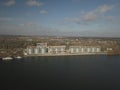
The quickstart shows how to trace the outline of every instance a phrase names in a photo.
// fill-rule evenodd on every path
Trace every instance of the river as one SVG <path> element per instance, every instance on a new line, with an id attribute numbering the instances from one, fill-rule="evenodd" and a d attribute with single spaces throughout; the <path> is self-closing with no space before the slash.
<path id="1" fill-rule="evenodd" d="M 75 89 L 88 90 L 110 90 L 108 89 L 115 90 L 120 90 L 120 56 L 115 56 L 97 55 L 90 55 L 86 56 L 61 56 L 37 57 L 28 57 L 21 59 L 9 61 L 0 61 L 0 86 L 1 90 L 7 90 L 5 89 L 12 90 L 28 90 L 30 89 L 35 90 L 37 89 L 42 90 L 40 89 L 44 90 L 49 89 L 47 90 L 53 89 L 57 90 L 70 89 L 77 90 Z"/>

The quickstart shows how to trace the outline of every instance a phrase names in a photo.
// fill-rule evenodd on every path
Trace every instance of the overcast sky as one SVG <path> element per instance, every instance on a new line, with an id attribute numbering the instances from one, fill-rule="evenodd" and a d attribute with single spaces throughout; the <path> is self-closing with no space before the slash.
<path id="1" fill-rule="evenodd" d="M 84 36 L 111 37 L 120 37 L 120 0 L 0 0 L 0 34 L 4 34 L 21 35 L 36 35 L 63 36 Z"/>

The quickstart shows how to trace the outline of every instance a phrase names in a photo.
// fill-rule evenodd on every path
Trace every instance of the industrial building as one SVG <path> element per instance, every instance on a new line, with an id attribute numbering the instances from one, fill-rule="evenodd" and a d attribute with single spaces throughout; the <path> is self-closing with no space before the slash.
<path id="1" fill-rule="evenodd" d="M 48 53 L 52 53 L 53 55 L 53 53 L 55 54 L 62 53 L 60 54 L 65 53 L 65 50 L 66 46 L 49 46 L 48 49 Z"/>
<path id="2" fill-rule="evenodd" d="M 27 53 L 27 54 L 31 55 L 32 54 L 43 54 L 47 53 L 47 43 L 37 43 L 37 46 L 33 46 L 27 47 L 27 51 L 26 49 Z"/>
<path id="3" fill-rule="evenodd" d="M 101 50 L 102 49 L 98 46 L 70 46 L 69 48 L 69 52 L 72 53 L 99 53 Z"/>
<path id="4" fill-rule="evenodd" d="M 47 46 L 47 43 L 37 43 L 37 45 L 35 46 L 31 46 L 27 47 L 26 52 L 25 54 L 30 55 L 52 55 L 56 54 L 60 55 L 64 54 L 68 55 L 69 54 L 96 54 L 101 52 L 101 47 L 99 46 L 69 46 L 67 49 L 65 45 L 59 46 Z"/>

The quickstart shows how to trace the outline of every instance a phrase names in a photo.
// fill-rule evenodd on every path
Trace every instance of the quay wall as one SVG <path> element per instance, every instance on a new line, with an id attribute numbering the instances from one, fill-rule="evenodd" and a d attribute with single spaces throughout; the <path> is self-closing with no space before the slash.
<path id="1" fill-rule="evenodd" d="M 49 53 L 43 54 L 34 54 L 26 55 L 27 57 L 32 56 L 71 56 L 78 55 L 76 56 L 81 55 L 107 55 L 107 53 L 105 52 L 101 52 L 103 53 L 85 53 L 73 54 L 69 53 L 59 54 L 47 54 Z"/>

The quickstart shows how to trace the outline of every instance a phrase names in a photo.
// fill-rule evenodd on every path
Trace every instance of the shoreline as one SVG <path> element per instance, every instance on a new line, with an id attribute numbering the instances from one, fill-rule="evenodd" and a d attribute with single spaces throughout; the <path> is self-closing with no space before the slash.
<path id="1" fill-rule="evenodd" d="M 50 56 L 76 56 L 89 55 L 109 55 L 106 53 L 81 53 L 79 54 L 35 54 L 29 55 L 25 55 L 25 57 L 34 56 L 32 57 L 39 56 L 47 56 L 45 57 Z"/>
<path id="2" fill-rule="evenodd" d="M 88 55 L 92 56 L 95 55 L 93 56 L 100 55 L 112 56 L 116 55 L 119 56 L 120 54 L 109 54 L 105 52 L 101 52 L 103 53 L 85 53 L 73 54 L 69 53 L 57 54 L 47 54 L 49 53 L 43 54 L 34 54 L 28 55 L 20 56 L 20 58 L 17 58 L 13 57 L 15 58 L 11 57 L 9 57 L 13 59 L 5 59 L 7 60 L 20 59 L 26 57 L 50 57 L 63 56 L 88 56 Z M 3 60 L 5 58 L 0 57 L 0 60 Z"/>

